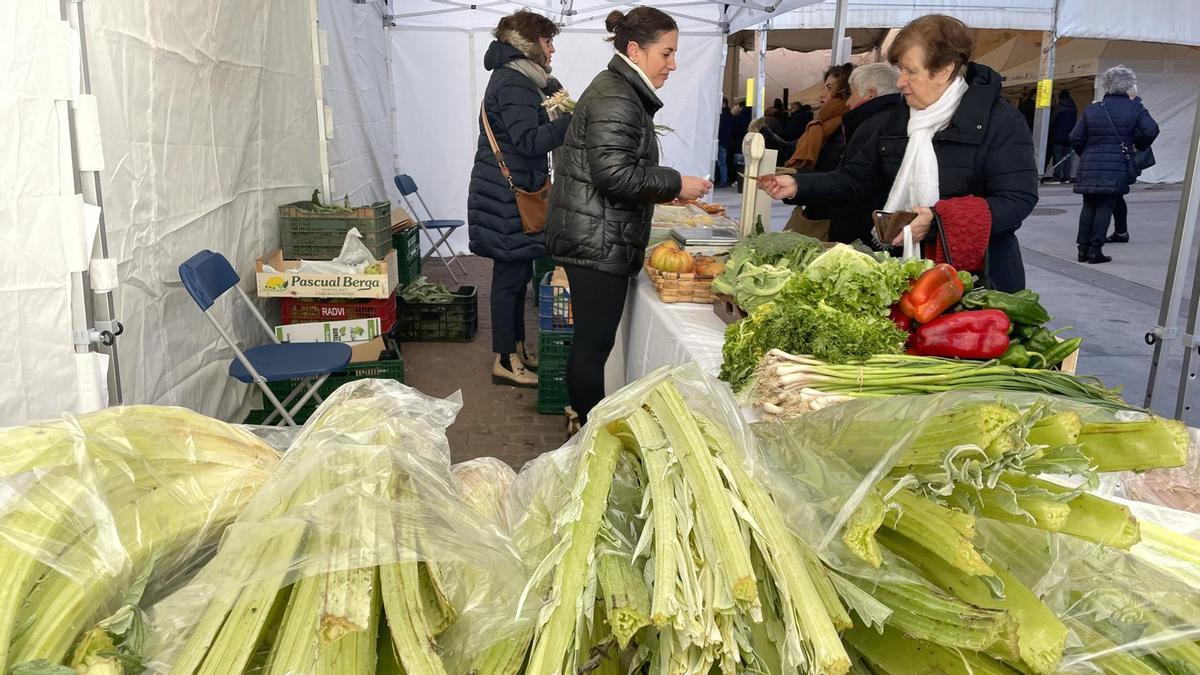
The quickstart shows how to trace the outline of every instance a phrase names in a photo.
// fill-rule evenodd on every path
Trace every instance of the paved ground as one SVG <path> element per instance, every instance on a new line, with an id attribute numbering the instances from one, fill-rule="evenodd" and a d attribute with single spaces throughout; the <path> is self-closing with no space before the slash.
<path id="1" fill-rule="evenodd" d="M 527 461 L 546 451 L 559 447 L 564 441 L 564 421 L 561 415 L 539 415 L 536 410 L 537 390 L 494 385 L 490 381 L 494 357 L 491 348 L 490 288 L 491 260 L 471 256 L 462 259 L 468 273 L 466 278 L 455 268 L 461 285 L 475 285 L 478 290 L 479 314 L 479 333 L 472 343 L 404 343 L 402 349 L 406 370 L 406 383 L 430 395 L 446 396 L 456 391 L 462 391 L 464 406 L 457 420 L 448 433 L 454 462 L 481 456 L 497 457 L 518 469 Z M 435 260 L 425 265 L 423 271 L 430 280 L 453 286 L 441 263 Z M 526 314 L 527 336 L 534 347 L 537 341 L 537 311 L 530 301 Z"/>
<path id="2" fill-rule="evenodd" d="M 1076 263 L 1074 241 L 1081 200 L 1068 186 L 1045 185 L 1037 208 L 1020 232 L 1029 286 L 1040 292 L 1058 327 L 1073 326 L 1071 333 L 1085 337 L 1078 372 L 1101 377 L 1109 386 L 1122 386 L 1128 401 L 1143 403 L 1152 353 L 1142 336 L 1156 324 L 1180 196 L 1180 186 L 1139 187 L 1128 197 L 1132 243 L 1108 246 L 1106 252 L 1114 257 L 1114 263 L 1097 266 Z M 490 313 L 488 308 L 490 261 L 472 257 L 464 259 L 469 274 L 465 283 L 479 287 L 480 332 L 473 343 L 406 343 L 403 347 L 408 382 L 429 394 L 443 396 L 461 389 L 466 406 L 449 434 L 455 462 L 484 455 L 496 456 L 517 468 L 542 452 L 558 447 L 564 438 L 562 417 L 536 414 L 536 391 L 491 385 Z M 1182 364 L 1179 345 L 1164 363 L 1154 408 L 1172 414 Z M 449 284 L 449 279 L 437 261 L 425 268 L 430 279 Z M 714 200 L 735 207 L 739 198 L 730 190 L 719 191 Z M 536 312 L 531 303 L 526 317 L 531 341 L 536 334 Z M 772 218 L 778 228 L 787 220 L 788 207 L 777 208 Z M 1200 411 L 1191 408 L 1184 416 L 1192 425 L 1200 425 Z"/>

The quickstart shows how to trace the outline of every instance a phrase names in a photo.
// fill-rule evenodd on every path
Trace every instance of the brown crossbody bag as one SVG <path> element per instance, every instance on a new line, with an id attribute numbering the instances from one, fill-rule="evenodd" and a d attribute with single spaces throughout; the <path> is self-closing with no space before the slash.
<path id="1" fill-rule="evenodd" d="M 481 120 L 492 150 L 497 160 L 501 173 L 507 182 L 515 197 L 521 220 L 523 233 L 530 235 L 537 234 L 544 231 L 548 208 L 548 201 L 552 184 L 549 177 L 541 188 L 535 192 L 528 192 L 517 187 L 512 179 L 511 172 L 507 166 L 487 117 L 485 108 L 481 104 Z"/>

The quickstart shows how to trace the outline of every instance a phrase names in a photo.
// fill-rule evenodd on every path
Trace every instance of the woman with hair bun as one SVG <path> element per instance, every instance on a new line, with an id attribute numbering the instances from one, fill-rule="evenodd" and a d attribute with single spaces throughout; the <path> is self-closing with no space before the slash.
<path id="1" fill-rule="evenodd" d="M 556 156 L 556 183 L 552 192 L 546 228 L 546 244 L 551 255 L 566 269 L 571 290 L 575 332 L 566 375 L 570 403 L 581 422 L 604 396 L 604 367 L 614 344 L 629 285 L 642 267 L 655 204 L 702 197 L 713 187 L 709 181 L 661 166 L 653 116 L 664 105 L 656 94 L 676 68 L 679 33 L 675 21 L 661 10 L 641 6 L 626 14 L 613 10 L 605 23 L 616 53 L 604 71 L 597 75 L 579 99 L 561 151 Z"/>

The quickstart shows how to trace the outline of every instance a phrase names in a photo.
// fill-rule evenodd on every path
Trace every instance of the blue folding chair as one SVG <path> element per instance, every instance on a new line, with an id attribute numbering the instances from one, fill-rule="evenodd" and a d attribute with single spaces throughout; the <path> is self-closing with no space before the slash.
<path id="1" fill-rule="evenodd" d="M 454 249 L 449 239 L 456 229 L 465 225 L 463 220 L 435 219 L 420 195 L 415 181 L 407 174 L 395 175 L 395 183 L 408 210 L 431 244 L 431 249 L 422 257 L 423 261 L 437 254 L 457 286 L 458 280 L 451 267 L 451 263 L 456 262 L 465 276 L 466 270 L 458 256 L 462 255 Z M 414 197 L 424 211 L 424 217 L 416 210 L 410 196 Z M 442 254 L 442 245 L 449 252 L 448 256 Z M 440 232 L 440 238 L 435 239 L 434 231 Z"/>
<path id="2" fill-rule="evenodd" d="M 179 266 L 180 279 L 190 295 L 224 340 L 235 351 L 236 359 L 230 364 L 229 375 L 238 381 L 256 384 L 275 409 L 262 423 L 270 425 L 278 415 L 290 426 L 296 426 L 294 415 L 313 397 L 319 404 L 322 400 L 317 391 L 330 374 L 345 369 L 351 359 L 351 348 L 343 343 L 281 343 L 245 292 L 238 286 L 240 279 L 224 255 L 203 249 Z M 232 288 L 236 290 L 273 342 L 243 351 L 210 312 L 214 302 Z M 278 399 L 267 383 L 294 379 L 302 379 L 282 402 Z M 298 395 L 300 400 L 288 407 Z"/>

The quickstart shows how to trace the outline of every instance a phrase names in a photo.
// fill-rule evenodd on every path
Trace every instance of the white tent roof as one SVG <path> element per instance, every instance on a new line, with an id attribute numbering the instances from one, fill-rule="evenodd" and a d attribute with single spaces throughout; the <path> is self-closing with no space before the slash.
<path id="1" fill-rule="evenodd" d="M 1059 0 L 1058 35 L 1067 37 L 1120 39 L 1194 45 L 1200 45 L 1200 3 L 1168 0 L 1144 0 L 1140 2 L 1125 0 Z M 924 14 L 943 13 L 957 17 L 973 28 L 999 28 L 1046 31 L 1052 27 L 1055 0 L 862 0 L 850 0 L 847 13 L 847 26 L 858 28 L 898 27 Z M 836 0 L 823 0 L 772 19 L 771 28 L 828 28 L 834 24 Z"/>
<path id="2" fill-rule="evenodd" d="M 462 0 L 393 0 L 391 12 L 392 20 L 397 27 L 474 30 L 494 28 L 500 18 L 524 7 L 553 18 L 568 28 L 603 30 L 605 17 L 615 8 L 627 12 L 638 5 L 657 5 L 676 19 L 682 32 L 692 33 L 703 32 L 720 33 L 727 29 L 732 32 L 755 26 L 768 19 L 819 0 L 674 0 L 670 2 L 642 2 L 625 3 L 618 0 L 477 0 L 473 3 Z"/>

